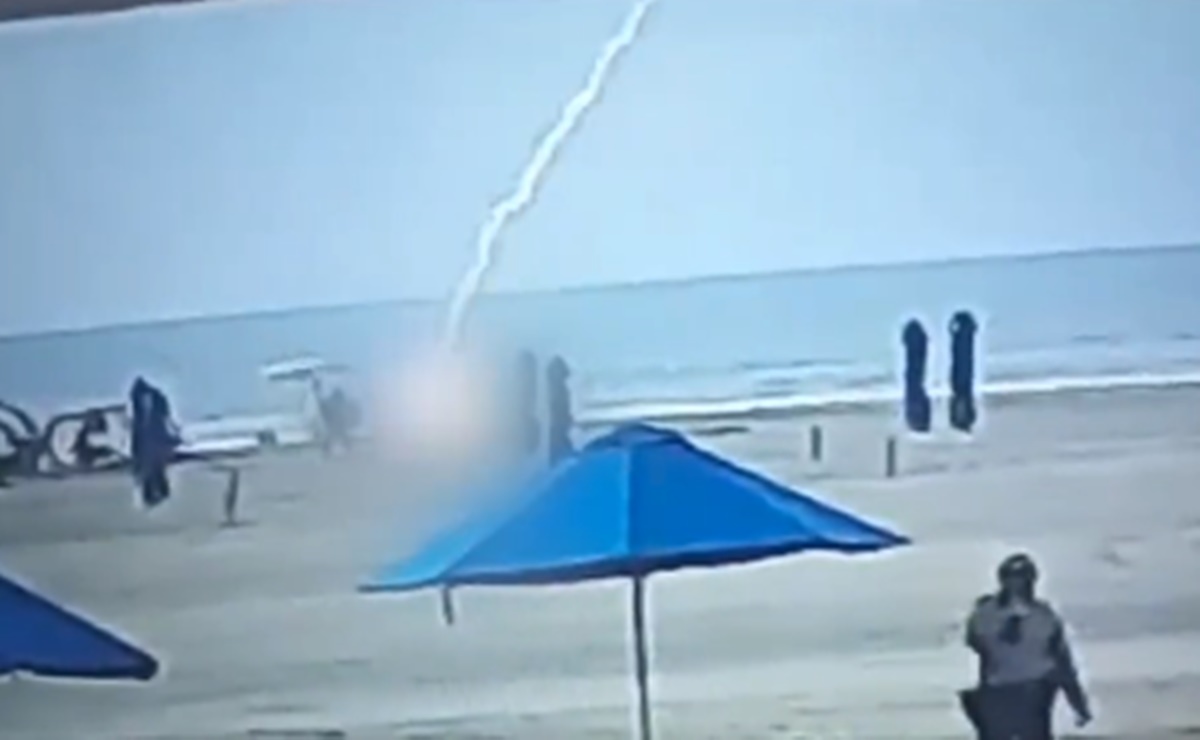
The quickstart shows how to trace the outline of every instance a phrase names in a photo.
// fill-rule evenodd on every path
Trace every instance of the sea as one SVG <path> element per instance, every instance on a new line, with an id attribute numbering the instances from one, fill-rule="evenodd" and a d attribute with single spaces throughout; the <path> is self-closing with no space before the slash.
<path id="1" fill-rule="evenodd" d="M 1200 246 L 1101 251 L 717 278 L 667 283 L 625 285 L 547 293 L 486 296 L 479 304 L 470 333 L 495 356 L 524 347 L 543 357 L 559 354 L 571 364 L 581 418 L 603 421 L 648 417 L 719 415 L 898 396 L 899 327 L 911 317 L 924 322 L 931 336 L 930 385 L 943 386 L 947 370 L 948 320 L 957 309 L 975 312 L 981 326 L 978 351 L 982 387 L 1005 393 L 1043 392 L 1054 388 L 1192 382 L 1200 378 Z M 400 302 L 135 325 L 0 339 L 0 398 L 40 417 L 92 404 L 120 402 L 135 375 L 145 375 L 167 388 L 184 423 L 281 419 L 296 410 L 303 390 L 264 380 L 263 365 L 298 357 L 317 357 L 352 369 L 344 382 L 352 387 L 432 333 L 443 310 L 438 304 Z"/>

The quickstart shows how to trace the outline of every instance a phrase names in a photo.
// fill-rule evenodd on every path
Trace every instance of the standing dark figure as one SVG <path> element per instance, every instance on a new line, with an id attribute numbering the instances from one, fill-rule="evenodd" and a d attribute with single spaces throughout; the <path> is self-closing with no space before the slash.
<path id="1" fill-rule="evenodd" d="M 950 367 L 950 388 L 949 421 L 952 428 L 965 433 L 971 433 L 977 420 L 976 402 L 974 396 L 975 366 L 975 341 L 979 326 L 972 314 L 966 311 L 959 311 L 954 314 L 949 325 L 951 358 Z"/>
<path id="2" fill-rule="evenodd" d="M 928 351 L 928 334 L 919 320 L 911 319 L 904 325 L 901 338 L 904 351 L 904 375 L 903 379 L 904 399 L 904 413 L 906 424 L 911 431 L 917 433 L 928 433 L 931 427 L 931 402 L 925 386 L 926 382 Z"/>
<path id="3" fill-rule="evenodd" d="M 353 444 L 354 433 L 359 423 L 359 407 L 341 387 L 336 387 L 327 394 L 318 397 L 318 411 L 321 422 L 321 440 L 323 452 L 327 455 L 331 455 L 336 451 L 348 452 Z"/>
<path id="4" fill-rule="evenodd" d="M 1052 607 L 1036 595 L 1037 568 L 1028 556 L 1019 553 L 1008 558 L 998 568 L 999 591 L 978 599 L 967 622 L 965 642 L 979 658 L 979 687 L 961 694 L 963 706 L 981 740 L 1053 740 L 1052 717 L 1055 700 L 1061 690 L 1074 712 L 1079 727 L 1092 720 L 1088 699 L 1079 679 L 1063 622 Z"/>
<path id="5" fill-rule="evenodd" d="M 130 402 L 132 413 L 131 448 L 132 470 L 140 490 L 143 504 L 148 508 L 152 508 L 164 502 L 171 494 L 168 467 L 173 460 L 180 443 L 172 421 L 169 401 L 163 392 L 140 377 L 134 383 L 130 392 Z"/>
<path id="6" fill-rule="evenodd" d="M 0 400 L 0 413 L 10 416 L 12 423 L 0 417 L 0 433 L 8 444 L 11 451 L 7 454 L 0 454 L 0 481 L 7 475 L 25 475 L 36 474 L 47 444 L 43 437 L 43 432 L 29 414 L 22 409 Z"/>
<path id="7" fill-rule="evenodd" d="M 552 465 L 573 453 L 574 449 L 571 435 L 574 424 L 569 385 L 570 370 L 566 362 L 561 357 L 554 357 L 548 364 L 546 372 L 546 390 L 548 410 L 547 441 L 548 459 Z"/>
<path id="8" fill-rule="evenodd" d="M 517 357 L 516 376 L 516 404 L 513 410 L 516 416 L 517 432 L 520 446 L 519 450 L 521 455 L 530 456 L 536 454 L 541 443 L 541 435 L 539 425 L 539 416 L 537 412 L 537 393 L 538 377 L 537 362 L 533 353 L 526 350 L 521 352 Z"/>
<path id="9" fill-rule="evenodd" d="M 10 486 L 8 475 L 17 470 L 20 458 L 20 441 L 15 432 L 6 424 L 0 421 L 0 434 L 11 450 L 8 454 L 0 453 L 0 488 L 5 488 Z"/>
<path id="10" fill-rule="evenodd" d="M 117 460 L 118 456 L 114 450 L 107 445 L 97 443 L 94 438 L 106 435 L 109 430 L 107 418 L 102 411 L 90 411 L 84 417 L 80 427 L 72 443 L 72 451 L 77 469 L 87 471 Z"/>

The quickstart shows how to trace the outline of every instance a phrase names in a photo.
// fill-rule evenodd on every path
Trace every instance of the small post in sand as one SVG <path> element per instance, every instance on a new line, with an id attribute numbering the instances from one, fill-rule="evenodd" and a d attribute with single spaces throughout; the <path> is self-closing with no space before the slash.
<path id="1" fill-rule="evenodd" d="M 809 430 L 809 456 L 811 461 L 816 462 L 821 462 L 823 458 L 823 428 L 818 424 L 813 424 Z"/>
<path id="2" fill-rule="evenodd" d="M 452 591 L 450 586 L 445 586 L 440 589 L 440 597 L 441 609 L 443 621 L 446 626 L 454 626 L 456 619 L 456 613 L 454 604 Z"/>
<path id="3" fill-rule="evenodd" d="M 886 438 L 885 447 L 885 477 L 892 478 L 896 477 L 898 470 L 898 450 L 897 439 L 895 435 L 890 435 Z"/>

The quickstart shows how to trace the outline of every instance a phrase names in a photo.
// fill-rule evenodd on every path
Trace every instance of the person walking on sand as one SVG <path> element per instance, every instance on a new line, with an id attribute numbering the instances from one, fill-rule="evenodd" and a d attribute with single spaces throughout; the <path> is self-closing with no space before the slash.
<path id="1" fill-rule="evenodd" d="M 1064 623 L 1052 607 L 1036 595 L 1037 567 L 1029 555 L 1017 554 L 1006 558 L 998 568 L 999 591 L 977 599 L 966 625 L 966 644 L 979 658 L 979 687 L 962 693 L 963 708 L 974 725 L 980 740 L 1053 740 L 1052 715 L 1057 695 L 1061 690 L 1074 712 L 1077 725 L 1081 727 L 1089 723 L 1092 717 L 1088 699 L 1076 670 Z"/>

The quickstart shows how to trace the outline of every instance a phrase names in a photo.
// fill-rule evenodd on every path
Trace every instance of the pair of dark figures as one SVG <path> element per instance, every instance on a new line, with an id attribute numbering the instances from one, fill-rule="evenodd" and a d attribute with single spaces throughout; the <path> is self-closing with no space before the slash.
<path id="1" fill-rule="evenodd" d="M 547 364 L 544 377 L 546 404 L 546 454 L 551 465 L 574 452 L 572 434 L 574 423 L 569 385 L 570 368 L 562 357 L 553 357 Z M 536 357 L 531 352 L 522 352 L 518 359 L 518 383 L 517 413 L 520 425 L 521 450 L 523 454 L 530 455 L 536 454 L 542 443 L 540 416 L 537 409 L 538 393 L 538 365 Z"/>
<path id="2" fill-rule="evenodd" d="M 978 325 L 971 312 L 959 311 L 954 314 L 949 325 L 950 345 L 950 396 L 948 409 L 949 423 L 952 428 L 965 433 L 971 433 L 977 421 L 974 383 L 975 369 L 975 347 Z M 905 324 L 902 333 L 902 343 L 905 355 L 904 370 L 904 411 L 906 424 L 912 432 L 925 433 L 930 431 L 932 422 L 932 407 L 926 384 L 928 358 L 929 336 L 920 321 L 913 319 Z"/>

